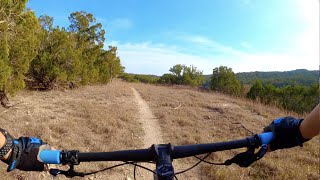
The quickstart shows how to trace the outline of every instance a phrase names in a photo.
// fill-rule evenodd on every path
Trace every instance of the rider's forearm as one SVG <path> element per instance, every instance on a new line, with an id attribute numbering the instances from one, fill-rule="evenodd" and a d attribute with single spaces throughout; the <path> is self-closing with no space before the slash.
<path id="1" fill-rule="evenodd" d="M 319 103 L 313 110 L 302 122 L 300 126 L 300 131 L 302 135 L 305 139 L 310 139 L 316 136 L 320 133 L 320 121 L 319 116 L 320 110 Z"/>

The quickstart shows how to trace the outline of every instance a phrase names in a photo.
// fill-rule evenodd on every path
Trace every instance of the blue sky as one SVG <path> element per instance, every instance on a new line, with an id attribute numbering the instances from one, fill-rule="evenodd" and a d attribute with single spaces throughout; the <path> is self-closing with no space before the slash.
<path id="1" fill-rule="evenodd" d="M 159 1 L 141 0 L 119 0 L 115 1 L 103 0 L 45 0 L 29 0 L 28 7 L 34 10 L 38 16 L 44 14 L 54 17 L 56 25 L 67 27 L 69 25 L 68 17 L 71 12 L 83 10 L 94 14 L 98 22 L 102 23 L 104 28 L 107 32 L 105 46 L 113 45 L 118 47 L 118 53 L 127 72 L 132 73 L 155 74 L 160 75 L 167 72 L 170 67 L 176 64 L 194 65 L 207 74 L 211 73 L 213 68 L 223 65 L 233 68 L 234 72 L 261 71 L 283 71 L 297 69 L 319 69 L 319 0 L 313 0 L 196 0 L 163 0 Z"/>

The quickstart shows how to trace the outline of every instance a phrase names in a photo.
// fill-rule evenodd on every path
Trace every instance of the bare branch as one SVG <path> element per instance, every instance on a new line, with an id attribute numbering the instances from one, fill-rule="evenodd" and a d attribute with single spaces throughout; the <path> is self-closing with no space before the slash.
<path id="1" fill-rule="evenodd" d="M 247 128 L 241 123 L 237 122 L 233 122 L 226 116 L 225 116 L 229 121 L 231 124 L 237 124 L 241 125 L 242 129 L 243 127 L 244 129 L 252 134 L 256 134 Z"/>
<path id="2" fill-rule="evenodd" d="M 172 109 L 176 109 L 175 110 L 181 107 L 182 105 L 182 103 L 178 101 L 176 101 L 180 104 L 176 107 Z"/>

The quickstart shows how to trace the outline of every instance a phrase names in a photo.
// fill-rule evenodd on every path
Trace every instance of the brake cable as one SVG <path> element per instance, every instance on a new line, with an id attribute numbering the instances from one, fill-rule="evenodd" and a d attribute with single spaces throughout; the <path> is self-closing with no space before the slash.
<path id="1" fill-rule="evenodd" d="M 198 156 L 194 156 L 194 157 L 202 162 L 212 165 L 228 165 L 225 163 L 218 163 L 206 161 L 205 158 L 199 158 Z M 209 153 L 210 156 L 212 153 Z"/>
<path id="2" fill-rule="evenodd" d="M 108 170 L 118 167 L 123 166 L 131 163 L 128 162 L 126 162 L 116 165 L 106 168 L 96 171 L 88 173 L 85 173 L 85 175 L 90 175 L 94 174 Z"/>

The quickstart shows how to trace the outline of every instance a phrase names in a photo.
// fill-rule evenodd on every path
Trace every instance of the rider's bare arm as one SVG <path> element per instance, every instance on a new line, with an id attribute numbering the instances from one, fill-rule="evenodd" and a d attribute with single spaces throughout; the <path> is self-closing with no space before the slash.
<path id="1" fill-rule="evenodd" d="M 302 135 L 305 139 L 310 139 L 316 136 L 320 133 L 320 117 L 319 119 L 320 108 L 319 103 L 313 110 L 311 113 L 307 115 L 303 122 L 301 123 L 300 127 L 300 131 Z"/>

